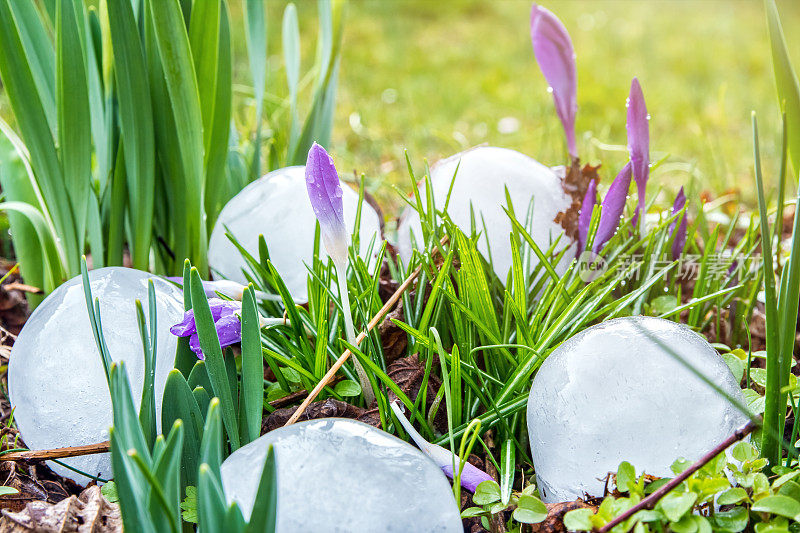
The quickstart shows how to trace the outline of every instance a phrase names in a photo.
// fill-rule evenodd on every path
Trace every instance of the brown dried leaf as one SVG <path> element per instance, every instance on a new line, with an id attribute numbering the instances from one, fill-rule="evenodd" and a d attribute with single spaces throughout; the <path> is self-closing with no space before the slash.
<path id="1" fill-rule="evenodd" d="M 532 524 L 530 531 L 533 533 L 561 533 L 567 531 L 563 522 L 564 516 L 568 511 L 585 508 L 589 508 L 596 511 L 597 507 L 591 505 L 579 499 L 571 502 L 563 502 L 547 504 L 548 512 L 548 516 L 543 522 L 536 524 Z"/>
<path id="2" fill-rule="evenodd" d="M 395 361 L 405 355 L 408 344 L 407 334 L 391 320 L 403 320 L 403 305 L 401 300 L 394 310 L 387 314 L 383 321 L 379 324 L 378 328 L 383 348 L 383 353 L 386 364 L 390 365 Z"/>
<path id="3" fill-rule="evenodd" d="M 419 359 L 419 354 L 415 354 L 395 360 L 387 369 L 387 374 L 412 401 L 416 399 L 420 391 L 425 375 L 425 366 Z M 440 378 L 432 371 L 427 381 L 425 413 L 429 410 L 442 384 Z M 447 432 L 447 423 L 445 401 L 443 399 L 434 417 L 434 426 L 442 433 Z M 397 396 L 389 390 L 388 395 L 390 402 L 396 400 Z"/>
<path id="4" fill-rule="evenodd" d="M 30 501 L 20 513 L 3 510 L 0 520 L 0 533 L 26 533 L 34 531 L 44 533 L 115 533 L 122 532 L 122 521 L 118 505 L 109 502 L 102 496 L 99 486 L 91 486 L 83 491 L 78 498 L 74 495 L 55 504 L 39 501 Z"/>
<path id="5" fill-rule="evenodd" d="M 376 427 L 380 427 L 380 419 L 375 423 L 368 410 L 333 398 L 329 398 L 322 401 L 312 402 L 302 414 L 298 421 L 309 420 L 334 417 L 355 419 L 367 423 Z M 264 434 L 268 432 L 283 427 L 298 407 L 288 407 L 286 408 L 278 409 L 272 413 L 263 421 L 261 433 Z"/>
<path id="6" fill-rule="evenodd" d="M 566 194 L 573 200 L 567 210 L 557 214 L 553 221 L 562 225 L 568 237 L 577 240 L 578 236 L 578 221 L 580 209 L 588 188 L 589 184 L 592 179 L 599 180 L 597 170 L 601 167 L 587 164 L 581 167 L 578 159 L 574 159 L 570 168 L 566 170 L 565 176 L 563 182 L 563 187 Z"/>

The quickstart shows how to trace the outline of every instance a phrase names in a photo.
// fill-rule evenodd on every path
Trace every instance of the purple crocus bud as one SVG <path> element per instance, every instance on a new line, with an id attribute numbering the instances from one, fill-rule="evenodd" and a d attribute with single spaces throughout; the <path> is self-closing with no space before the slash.
<path id="1" fill-rule="evenodd" d="M 309 151 L 305 172 L 308 195 L 314 212 L 319 222 L 325 247 L 328 253 L 337 264 L 345 264 L 347 256 L 348 237 L 344 221 L 341 183 L 332 159 L 322 146 L 314 143 Z"/>
<path id="2" fill-rule="evenodd" d="M 628 162 L 612 183 L 602 203 L 600 217 L 592 251 L 597 254 L 606 242 L 612 237 L 617 228 L 625 206 L 630 185 L 632 172 L 632 164 Z"/>
<path id="3" fill-rule="evenodd" d="M 597 202 L 597 184 L 595 179 L 592 179 L 589 185 L 580 210 L 578 222 L 579 242 L 578 252 L 580 253 L 584 251 L 588 236 L 592 215 L 593 209 Z"/>
<path id="4" fill-rule="evenodd" d="M 627 121 L 626 125 L 628 142 L 628 148 L 632 165 L 632 174 L 637 186 L 638 200 L 637 212 L 644 211 L 646 184 L 648 179 L 650 159 L 649 152 L 649 118 L 642 90 L 638 80 L 634 77 L 631 84 L 630 93 L 627 102 Z"/>
<path id="5" fill-rule="evenodd" d="M 574 49 L 569 35 L 565 27 L 555 15 L 545 8 L 535 4 L 532 8 L 530 25 L 533 49 L 536 60 L 552 92 L 557 112 L 565 131 L 569 153 L 573 158 L 577 158 L 575 134 L 575 119 L 577 111 L 577 75 Z"/>
<path id="6" fill-rule="evenodd" d="M 677 220 L 672 222 L 670 226 L 670 237 L 674 236 L 671 252 L 674 260 L 679 258 L 685 247 L 687 235 L 687 216 L 685 211 L 678 224 Z M 682 186 L 676 198 L 672 210 L 672 215 L 676 214 L 684 208 L 686 204 L 686 197 Z M 675 231 L 677 224 L 677 232 Z"/>
<path id="7" fill-rule="evenodd" d="M 403 408 L 394 400 L 390 405 L 401 424 L 423 453 L 430 457 L 441 469 L 448 478 L 455 479 L 453 466 L 460 467 L 460 460 L 458 456 L 444 448 L 426 441 L 413 426 L 403 413 Z M 460 473 L 460 483 L 462 487 L 474 493 L 477 487 L 481 482 L 494 479 L 486 473 L 466 461 Z"/>

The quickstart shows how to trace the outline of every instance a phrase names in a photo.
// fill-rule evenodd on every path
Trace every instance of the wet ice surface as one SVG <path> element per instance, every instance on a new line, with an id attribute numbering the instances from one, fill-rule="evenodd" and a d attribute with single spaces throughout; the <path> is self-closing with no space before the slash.
<path id="1" fill-rule="evenodd" d="M 112 426 L 111 402 L 104 371 L 92 332 L 85 301 L 81 277 L 77 276 L 59 287 L 44 300 L 31 315 L 16 341 L 12 350 L 8 374 L 11 404 L 15 409 L 14 418 L 26 445 L 32 449 L 47 449 L 96 443 L 109 439 L 108 429 Z M 141 299 L 147 316 L 147 282 L 151 274 L 118 266 L 91 271 L 89 275 L 93 296 L 99 299 L 103 331 L 112 359 L 116 361 L 124 360 L 133 389 L 133 397 L 138 409 L 143 381 L 143 352 L 134 303 L 135 298 Z M 182 293 L 174 285 L 153 277 L 157 295 L 156 410 L 160 421 L 161 396 L 168 372 L 172 369 L 177 344 L 176 337 L 170 334 L 169 327 L 179 321 L 183 314 Z M 80 470 L 108 479 L 112 474 L 109 454 L 101 454 L 66 459 L 62 461 Z M 85 484 L 89 479 L 53 462 L 47 462 L 57 473 Z"/>
<path id="2" fill-rule="evenodd" d="M 517 220 L 524 226 L 529 205 L 533 197 L 533 222 L 527 229 L 541 250 L 546 253 L 551 243 L 561 235 L 560 247 L 575 246 L 563 233 L 563 226 L 553 221 L 557 214 L 570 206 L 572 200 L 564 193 L 561 177 L 552 170 L 523 154 L 512 150 L 495 147 L 478 147 L 455 155 L 434 165 L 431 170 L 431 181 L 437 209 L 443 210 L 453 176 L 458 168 L 448 206 L 448 215 L 469 236 L 471 229 L 471 205 L 475 215 L 476 230 L 480 232 L 479 249 L 487 257 L 487 240 L 484 234 L 484 220 L 489 242 L 494 269 L 501 281 L 505 282 L 512 260 L 509 236 L 512 231 L 512 224 L 504 209 L 508 204 L 505 193 L 507 186 Z M 398 251 L 406 263 L 415 247 L 411 239 L 421 244 L 422 232 L 418 212 L 408 207 L 401 218 L 398 227 Z M 567 253 L 556 269 L 562 275 L 575 254 Z M 539 263 L 534 253 L 530 251 L 530 268 Z M 419 192 L 425 202 L 425 185 L 422 181 Z"/>
<path id="3" fill-rule="evenodd" d="M 346 419 L 329 418 L 302 422 L 270 432 L 232 454 L 222 465 L 222 482 L 229 501 L 237 500 L 246 517 L 250 515 L 267 450 L 270 444 L 274 447 L 278 473 L 278 532 L 316 531 L 337 532 L 461 532 L 462 525 L 451 487 L 442 471 L 416 448 L 387 433 L 362 423 Z"/>
<path id="4" fill-rule="evenodd" d="M 305 166 L 295 166 L 274 171 L 251 183 L 228 202 L 221 212 L 211 235 L 209 246 L 209 262 L 216 278 L 222 277 L 242 283 L 247 283 L 241 269 L 249 270 L 239 252 L 226 236 L 226 225 L 238 241 L 254 258 L 258 259 L 258 236 L 263 233 L 273 263 L 293 297 L 304 302 L 307 297 L 307 281 L 308 271 L 305 265 L 311 265 L 313 255 L 316 219 L 309 200 L 305 182 Z M 359 251 L 364 258 L 373 239 L 372 252 L 376 256 L 381 244 L 379 219 L 376 211 L 365 201 L 362 205 Z M 353 231 L 358 203 L 358 193 L 347 185 L 342 185 L 344 216 L 348 233 Z M 320 244 L 320 256 L 327 257 L 324 246 Z"/>
<path id="5" fill-rule="evenodd" d="M 724 391 L 745 404 L 739 387 L 724 361 L 705 340 L 684 326 L 653 317 L 629 317 L 612 320 L 585 330 L 564 343 L 547 358 L 534 378 L 527 408 L 528 429 L 539 488 L 545 502 L 569 501 L 585 495 L 602 496 L 604 484 L 603 478 L 623 461 L 632 463 L 637 471 L 659 476 L 672 476 L 670 465 L 680 456 L 694 462 L 748 421 L 743 414 L 661 347 L 658 343 L 669 347 Z"/>

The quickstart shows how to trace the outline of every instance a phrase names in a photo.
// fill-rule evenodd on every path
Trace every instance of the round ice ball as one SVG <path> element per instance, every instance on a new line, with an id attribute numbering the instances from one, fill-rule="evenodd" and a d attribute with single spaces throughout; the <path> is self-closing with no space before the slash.
<path id="1" fill-rule="evenodd" d="M 258 236 L 263 233 L 271 260 L 293 297 L 301 302 L 307 299 L 307 266 L 312 264 L 315 230 L 317 221 L 309 200 L 305 180 L 305 166 L 294 166 L 273 171 L 250 184 L 229 201 L 222 210 L 212 232 L 209 245 L 208 258 L 214 277 L 246 283 L 242 270 L 249 270 L 241 254 L 226 235 L 226 227 L 249 254 L 258 259 Z M 377 212 L 366 202 L 362 202 L 359 251 L 364 258 L 371 246 L 372 258 L 376 257 L 381 245 L 380 221 Z M 359 194 L 349 187 L 343 186 L 343 210 L 348 233 L 354 230 Z M 327 257 L 324 245 L 320 244 L 320 256 Z"/>
<path id="2" fill-rule="evenodd" d="M 36 450 L 91 444 L 107 440 L 113 421 L 110 396 L 102 363 L 92 332 L 81 279 L 79 275 L 68 281 L 47 296 L 31 315 L 13 346 L 8 372 L 9 393 L 16 424 L 27 447 Z M 89 271 L 89 277 L 93 296 L 99 299 L 102 328 L 112 360 L 125 362 L 136 405 L 140 404 L 144 370 L 143 351 L 135 309 L 135 299 L 142 301 L 147 318 L 148 280 L 153 279 L 157 302 L 157 338 L 155 387 L 157 420 L 160 420 L 161 397 L 167 376 L 173 365 L 178 341 L 169 331 L 170 326 L 180 321 L 183 314 L 182 293 L 174 285 L 149 273 L 122 267 L 110 267 Z M 113 476 L 109 453 L 62 459 L 65 463 L 84 472 L 107 479 Z M 79 483 L 87 483 L 90 479 L 53 462 L 47 463 L 54 471 Z"/>
<path id="3" fill-rule="evenodd" d="M 413 446 L 385 432 L 357 421 L 338 418 L 329 418 L 301 422 L 272 431 L 236 451 L 225 460 L 221 468 L 222 482 L 229 502 L 237 501 L 246 517 L 250 516 L 268 447 L 273 446 L 277 465 L 278 503 L 277 532 L 314 531 L 361 532 L 415 531 L 424 532 L 461 532 L 462 528 L 459 511 L 450 485 L 442 471 L 426 456 Z"/>
<path id="4" fill-rule="evenodd" d="M 488 260 L 489 246 L 494 270 L 501 281 L 505 282 L 512 263 L 511 245 L 509 237 L 512 232 L 512 223 L 504 208 L 508 206 L 506 195 L 507 187 L 517 220 L 524 225 L 529 206 L 533 201 L 533 218 L 527 228 L 539 248 L 545 253 L 560 235 L 559 251 L 566 247 L 571 248 L 556 267 L 556 272 L 562 275 L 575 255 L 576 245 L 565 233 L 561 224 L 554 221 L 557 215 L 570 207 L 573 199 L 564 191 L 562 178 L 556 172 L 524 154 L 508 149 L 496 147 L 477 147 L 437 162 L 431 169 L 431 184 L 436 207 L 443 210 L 454 175 L 455 179 L 448 205 L 448 213 L 453 222 L 466 233 L 470 233 L 474 214 L 476 228 L 481 234 L 478 247 Z M 402 259 L 407 262 L 423 237 L 418 212 L 408 206 L 398 222 L 398 251 Z M 532 252 L 529 267 L 533 269 L 538 263 L 538 258 Z M 419 190 L 421 197 L 425 198 L 425 183 L 421 182 Z"/>
<path id="5" fill-rule="evenodd" d="M 527 419 L 532 455 L 541 495 L 547 503 L 573 500 L 586 495 L 602 497 L 606 473 L 616 471 L 621 461 L 628 461 L 640 472 L 662 477 L 674 475 L 669 468 L 680 457 L 694 462 L 748 421 L 746 416 L 679 361 L 665 347 L 675 351 L 683 360 L 743 405 L 744 399 L 739 386 L 723 359 L 708 342 L 685 326 L 663 319 L 642 316 L 614 319 L 589 328 L 569 339 L 550 354 L 535 376 L 527 405 Z"/>

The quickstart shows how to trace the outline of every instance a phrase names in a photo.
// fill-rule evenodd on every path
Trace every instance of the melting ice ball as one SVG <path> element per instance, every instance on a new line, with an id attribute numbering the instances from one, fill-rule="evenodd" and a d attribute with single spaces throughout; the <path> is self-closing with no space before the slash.
<path id="1" fill-rule="evenodd" d="M 212 232 L 209 245 L 208 260 L 215 278 L 224 278 L 243 283 L 247 282 L 241 270 L 248 269 L 242 256 L 225 234 L 227 227 L 244 249 L 257 259 L 259 234 L 263 234 L 268 248 L 271 260 L 293 297 L 301 302 L 307 300 L 307 283 L 308 271 L 305 265 L 311 265 L 314 249 L 314 239 L 317 220 L 311 206 L 305 182 L 305 166 L 294 166 L 273 171 L 250 184 L 229 201 L 222 210 Z M 363 258 L 371 246 L 372 257 L 376 257 L 381 245 L 380 221 L 377 212 L 366 202 L 362 202 L 359 251 Z M 359 196 L 357 192 L 346 186 L 342 186 L 345 223 L 350 234 L 354 229 Z M 319 249 L 321 257 L 328 257 L 322 244 Z"/>
<path id="2" fill-rule="evenodd" d="M 246 518 L 250 516 L 268 447 L 273 446 L 277 465 L 278 503 L 277 531 L 282 533 L 302 531 L 370 532 L 407 531 L 432 532 L 461 532 L 463 527 L 450 483 L 434 462 L 408 443 L 380 430 L 357 421 L 338 418 L 328 418 L 301 422 L 272 431 L 236 451 L 225 460 L 221 467 L 222 481 L 228 500 L 238 502 Z"/>
<path id="3" fill-rule="evenodd" d="M 564 232 L 564 228 L 554 220 L 559 213 L 568 210 L 573 200 L 564 192 L 562 175 L 529 157 L 513 150 L 495 147 L 477 147 L 438 162 L 431 168 L 432 191 L 437 209 L 443 209 L 455 174 L 455 179 L 447 210 L 450 217 L 466 234 L 470 234 L 474 212 L 475 228 L 480 233 L 479 248 L 488 261 L 489 246 L 494 271 L 504 283 L 512 264 L 510 237 L 512 224 L 504 209 L 508 204 L 505 191 L 507 187 L 516 218 L 524 227 L 529 207 L 533 201 L 533 217 L 527 229 L 540 249 L 545 253 L 560 235 L 558 252 L 565 247 L 573 248 L 572 252 L 568 251 L 555 270 L 562 275 L 574 256 L 575 243 Z M 398 222 L 398 250 L 403 260 L 407 263 L 413 250 L 422 246 L 422 232 L 418 212 L 408 206 Z M 530 251 L 529 269 L 533 269 L 539 263 L 536 255 Z M 423 200 L 426 194 L 424 181 L 418 189 Z"/>
<path id="4" fill-rule="evenodd" d="M 570 338 L 550 354 L 535 376 L 527 405 L 527 420 L 533 460 L 543 500 L 548 503 L 572 500 L 585 495 L 602 496 L 605 476 L 627 460 L 640 471 L 657 476 L 672 476 L 670 466 L 679 456 L 694 462 L 748 421 L 746 416 L 675 358 L 665 347 L 675 351 L 681 358 L 743 405 L 744 399 L 738 384 L 721 357 L 708 342 L 685 326 L 654 317 L 625 317 L 596 325 Z"/>
<path id="5" fill-rule="evenodd" d="M 9 390 L 15 421 L 27 446 L 35 450 L 90 444 L 107 440 L 113 422 L 110 396 L 100 356 L 95 344 L 85 300 L 81 277 L 77 276 L 57 288 L 32 313 L 13 346 L 8 373 Z M 133 397 L 138 407 L 141 397 L 144 369 L 143 351 L 135 309 L 135 299 L 141 300 L 147 317 L 148 279 L 153 279 L 157 298 L 157 340 L 155 385 L 157 420 L 160 420 L 161 397 L 168 372 L 173 368 L 178 338 L 170 334 L 169 327 L 181 320 L 183 313 L 182 292 L 170 283 L 145 272 L 121 267 L 111 267 L 90 271 L 89 276 L 93 296 L 99 299 L 103 332 L 113 361 L 124 360 L 133 389 Z M 107 479 L 113 476 L 109 454 L 99 454 L 61 460 L 82 471 Z M 80 483 L 86 483 L 90 479 L 53 462 L 47 462 L 53 470 Z"/>

